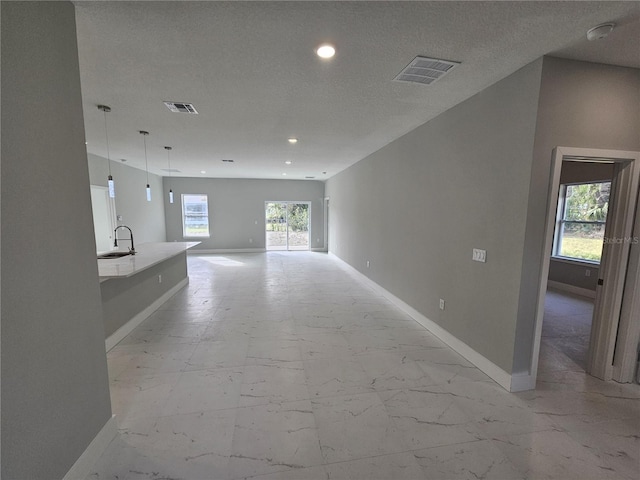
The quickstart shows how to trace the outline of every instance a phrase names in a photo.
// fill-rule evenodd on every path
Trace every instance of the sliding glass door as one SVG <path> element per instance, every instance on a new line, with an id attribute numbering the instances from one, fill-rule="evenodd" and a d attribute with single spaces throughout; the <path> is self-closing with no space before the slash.
<path id="1" fill-rule="evenodd" d="M 266 230 L 266 250 L 309 250 L 309 234 L 310 202 L 265 202 Z"/>

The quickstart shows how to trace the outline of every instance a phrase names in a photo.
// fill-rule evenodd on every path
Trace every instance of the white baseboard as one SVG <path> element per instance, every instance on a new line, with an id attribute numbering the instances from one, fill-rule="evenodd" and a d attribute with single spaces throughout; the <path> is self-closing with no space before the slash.
<path id="1" fill-rule="evenodd" d="M 171 297 L 184 287 L 189 283 L 189 278 L 186 277 L 151 304 L 142 311 L 137 314 L 106 339 L 105 343 L 106 351 L 110 351 L 115 346 Z"/>
<path id="2" fill-rule="evenodd" d="M 110 443 L 116 436 L 118 432 L 114 414 L 105 424 L 71 468 L 63 478 L 63 480 L 84 480 L 91 471 L 91 469 L 102 455 Z"/>
<path id="3" fill-rule="evenodd" d="M 550 288 L 575 294 L 590 298 L 595 299 L 596 295 L 596 292 L 592 290 L 551 280 L 548 280 L 547 284 L 548 288 Z"/>
<path id="4" fill-rule="evenodd" d="M 531 390 L 535 389 L 536 385 L 536 377 L 527 372 L 528 373 L 514 374 L 511 375 L 511 385 L 510 392 L 519 392 L 524 391 Z"/>
<path id="5" fill-rule="evenodd" d="M 511 375 L 453 335 L 400 299 L 382 287 L 334 254 L 330 252 L 329 255 L 360 280 L 392 302 L 433 334 L 508 391 L 518 391 L 535 388 L 535 382 L 529 389 L 522 386 L 530 385 L 531 381 L 525 382 L 524 377 Z"/>
<path id="6" fill-rule="evenodd" d="M 262 253 L 268 251 L 264 248 L 243 248 L 241 249 L 192 249 L 187 251 L 187 255 L 217 254 L 236 253 Z M 317 252 L 327 252 L 327 249 L 323 247 L 318 247 L 316 248 L 310 248 L 310 251 Z M 280 252 L 285 252 L 288 250 L 274 250 Z M 297 251 L 296 249 L 291 251 Z M 299 250 L 302 251 L 307 251 L 305 250 Z"/>
<path id="7" fill-rule="evenodd" d="M 239 249 L 191 249 L 187 251 L 187 255 L 215 254 L 236 253 L 259 253 L 267 251 L 265 248 L 241 248 Z"/>

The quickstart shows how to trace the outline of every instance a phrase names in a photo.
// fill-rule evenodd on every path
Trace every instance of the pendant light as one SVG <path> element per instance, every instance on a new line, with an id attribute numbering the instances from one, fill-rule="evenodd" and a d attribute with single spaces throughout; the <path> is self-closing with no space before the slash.
<path id="1" fill-rule="evenodd" d="M 168 146 L 163 147 L 167 150 L 168 158 L 168 170 L 170 178 L 171 180 L 172 173 L 171 169 L 170 156 L 170 152 L 172 149 L 172 147 Z M 174 196 L 173 192 L 171 188 L 171 181 L 169 181 L 169 187 L 170 185 L 169 194 L 169 201 L 172 205 L 174 202 Z"/>
<path id="2" fill-rule="evenodd" d="M 108 171 L 108 190 L 110 198 L 115 198 L 115 188 L 113 178 L 111 172 L 111 165 L 110 158 L 109 143 L 107 125 L 107 117 L 106 113 L 111 112 L 111 107 L 104 105 L 98 105 L 99 110 L 103 111 L 104 115 L 105 127 L 105 134 L 107 151 Z"/>
<path id="3" fill-rule="evenodd" d="M 151 200 L 151 191 L 149 183 L 148 174 L 148 163 L 147 154 L 146 141 L 146 137 L 150 133 L 146 131 L 139 131 L 140 134 L 143 135 L 144 146 L 145 158 L 145 166 L 147 183 L 146 186 L 146 197 L 148 202 L 152 201 Z"/>

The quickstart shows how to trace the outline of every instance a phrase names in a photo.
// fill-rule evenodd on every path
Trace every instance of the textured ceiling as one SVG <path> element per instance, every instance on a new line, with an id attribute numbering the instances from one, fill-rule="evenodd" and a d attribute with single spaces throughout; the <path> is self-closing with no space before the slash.
<path id="1" fill-rule="evenodd" d="M 168 162 L 164 145 L 172 146 L 171 164 L 185 176 L 303 179 L 310 176 L 322 181 L 546 53 L 567 58 L 640 68 L 640 2 L 395 2 L 213 2 L 76 2 L 78 42 L 88 152 L 107 158 L 103 116 L 96 106 L 104 103 L 113 109 L 107 116 L 111 159 L 145 169 L 143 142 L 139 129 L 151 132 L 147 138 L 149 171 L 163 175 Z M 430 86 L 391 81 L 417 54 L 462 62 L 450 75 Z M 610 20 L 619 25 L 606 40 L 587 42 L 585 33 L 591 26 Z M 170 113 L 162 101 L 190 102 L 197 108 L 199 115 Z M 333 42 L 338 52 L 332 60 L 320 60 L 313 52 L 321 42 Z M 300 141 L 292 146 L 286 140 L 296 136 Z"/>

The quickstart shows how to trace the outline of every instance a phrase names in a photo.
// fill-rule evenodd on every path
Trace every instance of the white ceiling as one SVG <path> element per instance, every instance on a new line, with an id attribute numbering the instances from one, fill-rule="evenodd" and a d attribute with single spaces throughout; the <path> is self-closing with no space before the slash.
<path id="1" fill-rule="evenodd" d="M 143 138 L 137 131 L 146 129 L 149 171 L 166 176 L 167 154 L 163 146 L 172 146 L 171 163 L 181 176 L 248 178 L 326 179 L 397 138 L 545 54 L 581 60 L 640 68 L 640 2 L 453 2 L 369 2 L 279 2 L 176 2 L 78 1 L 76 5 L 79 54 L 88 152 L 107 158 L 103 113 L 96 108 L 101 103 L 113 108 L 107 115 L 111 159 L 144 170 Z M 462 62 L 452 73 L 430 86 L 391 81 L 417 54 Z M 606 40 L 587 42 L 586 30 L 608 20 L 619 25 Z M 192 102 L 200 115 L 170 113 L 162 101 Z M 338 52 L 332 60 L 320 60 L 313 51 L 322 42 L 334 43 Z M 296 146 L 286 142 L 289 136 L 300 139 Z M 223 163 L 221 159 L 234 159 L 235 163 Z"/>

